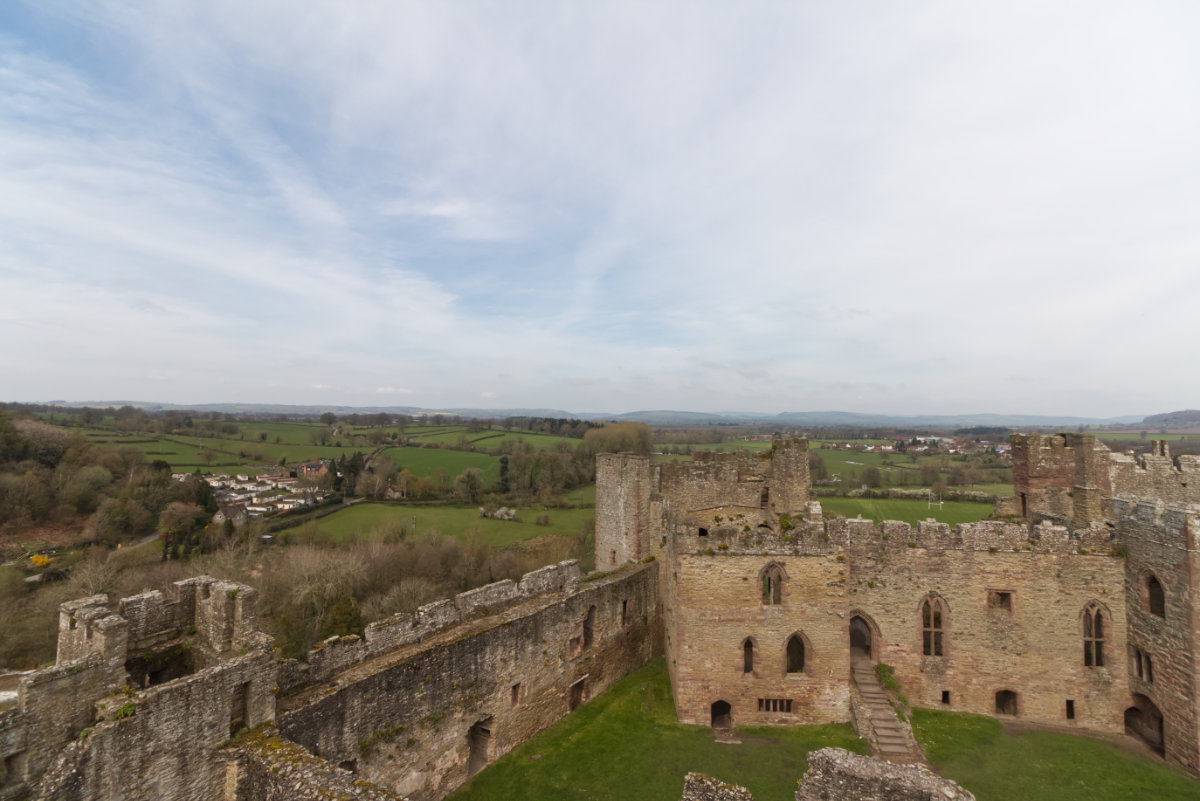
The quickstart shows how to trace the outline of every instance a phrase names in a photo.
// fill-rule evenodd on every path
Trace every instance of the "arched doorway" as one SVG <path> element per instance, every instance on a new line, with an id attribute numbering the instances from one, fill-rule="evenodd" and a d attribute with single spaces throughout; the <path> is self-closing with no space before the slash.
<path id="1" fill-rule="evenodd" d="M 711 724 L 713 729 L 732 729 L 731 704 L 722 700 L 718 700 L 711 705 Z"/>
<path id="2" fill-rule="evenodd" d="M 1141 740 L 1159 755 L 1164 755 L 1165 746 L 1162 715 L 1157 706 L 1146 696 L 1139 694 L 1133 695 L 1134 705 L 1126 709 L 1124 714 L 1125 732 Z"/>
<path id="3" fill-rule="evenodd" d="M 849 627 L 850 653 L 852 662 L 860 660 L 876 661 L 877 655 L 876 629 L 871 621 L 861 614 L 855 614 L 850 618 Z"/>
<path id="4" fill-rule="evenodd" d="M 996 714 L 1014 716 L 1018 715 L 1018 695 L 1015 691 L 1007 690 L 1000 690 L 995 693 L 995 710 Z"/>

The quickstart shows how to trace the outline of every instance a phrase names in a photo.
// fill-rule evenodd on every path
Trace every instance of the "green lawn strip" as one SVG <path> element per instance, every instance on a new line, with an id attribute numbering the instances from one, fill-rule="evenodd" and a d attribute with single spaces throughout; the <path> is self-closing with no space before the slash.
<path id="1" fill-rule="evenodd" d="M 899 520 L 915 526 L 918 522 L 931 517 L 938 521 L 953 525 L 981 520 L 989 516 L 994 508 L 992 504 L 948 501 L 940 508 L 935 503 L 931 506 L 926 500 L 820 497 L 820 501 L 827 517 L 839 514 L 851 519 L 860 516 L 877 521 L 886 520 Z"/>
<path id="2" fill-rule="evenodd" d="M 236 424 L 247 442 L 260 441 L 260 433 L 267 433 L 267 442 L 274 442 L 277 436 L 286 444 L 307 444 L 311 442 L 309 438 L 312 431 L 328 430 L 329 426 L 322 423 L 283 422 L 243 422 Z"/>
<path id="3" fill-rule="evenodd" d="M 415 521 L 417 536 L 434 531 L 444 536 L 466 538 L 477 535 L 490 546 L 501 547 L 539 536 L 574 536 L 580 533 L 585 522 L 595 515 L 591 508 L 535 510 L 518 510 L 519 521 L 506 521 L 480 518 L 476 506 L 395 505 L 362 503 L 321 519 L 318 526 L 338 540 L 355 535 L 364 539 L 384 523 L 393 520 L 409 525 Z M 536 526 L 536 519 L 543 516 L 550 518 L 550 526 Z"/>
<path id="4" fill-rule="evenodd" d="M 657 660 L 618 682 L 615 686 L 517 748 L 475 777 L 471 784 L 449 798 L 455 801 L 512 798 L 534 801 L 569 798 L 596 801 L 668 801 L 679 798 L 686 773 L 695 770 L 750 789 L 757 801 L 790 801 L 805 770 L 807 752 L 831 745 L 863 752 L 865 745 L 848 725 L 746 728 L 736 731 L 741 744 L 718 744 L 709 728 L 677 725 L 664 661 Z"/>
<path id="5" fill-rule="evenodd" d="M 485 479 L 489 486 L 497 479 L 499 472 L 498 457 L 485 454 L 432 448 L 407 447 L 387 448 L 385 453 L 392 458 L 398 467 L 408 470 L 420 476 L 427 476 L 444 467 L 452 478 L 468 468 L 474 467 L 483 470 Z"/>
<path id="6" fill-rule="evenodd" d="M 979 801 L 1140 801 L 1148 798 L 1157 801 L 1194 801 L 1200 797 L 1200 784 L 1166 766 L 1126 752 L 1114 744 L 1102 740 L 1053 732 L 1031 731 L 1008 735 L 999 721 L 982 716 L 931 710 L 915 709 L 912 720 L 915 733 L 935 770 L 973 792 Z"/>

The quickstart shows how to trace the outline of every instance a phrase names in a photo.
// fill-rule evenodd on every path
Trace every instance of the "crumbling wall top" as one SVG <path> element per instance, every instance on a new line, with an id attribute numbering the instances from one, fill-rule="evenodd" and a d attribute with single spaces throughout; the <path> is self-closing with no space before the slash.
<path id="1" fill-rule="evenodd" d="M 808 755 L 809 768 L 795 797 L 797 801 L 917 801 L 975 801 L 974 795 L 954 782 L 936 775 L 923 764 L 897 764 L 856 754 L 837 748 L 823 748 Z"/>

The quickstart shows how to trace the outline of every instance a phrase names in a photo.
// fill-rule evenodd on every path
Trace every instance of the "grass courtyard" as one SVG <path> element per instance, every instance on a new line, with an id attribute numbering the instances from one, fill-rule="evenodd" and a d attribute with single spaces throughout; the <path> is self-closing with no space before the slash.
<path id="1" fill-rule="evenodd" d="M 520 798 L 529 801 L 583 799 L 590 801 L 675 801 L 682 792 L 684 774 L 695 770 L 750 789 L 757 801 L 791 801 L 807 765 L 807 752 L 831 745 L 863 753 L 866 747 L 848 725 L 738 728 L 739 744 L 717 744 L 709 728 L 677 725 L 665 663 L 660 659 L 632 674 L 481 772 L 471 783 L 450 797 L 450 801 L 481 801 L 500 798 Z M 915 731 L 935 770 L 963 785 L 982 801 L 1193 801 L 1200 798 L 1200 783 L 1174 769 L 1130 753 L 1105 740 L 1041 731 L 1008 734 L 999 721 L 984 716 L 916 709 L 913 720 Z"/>
<path id="2" fill-rule="evenodd" d="M 682 792 L 684 776 L 690 771 L 702 772 L 749 788 L 757 801 L 790 801 L 806 768 L 806 753 L 829 745 L 860 751 L 865 747 L 848 724 L 783 728 L 770 727 L 738 729 L 738 745 L 716 743 L 710 728 L 677 725 L 665 663 L 659 659 L 626 678 L 477 775 L 470 785 L 451 796 L 449 801 L 481 801 L 506 798 L 534 801 L 570 799 L 593 801 L 676 801 Z"/>
<path id="3" fill-rule="evenodd" d="M 914 730 L 933 768 L 942 775 L 954 780 L 974 793 L 979 801 L 1150 801 L 1195 801 L 1200 798 L 1200 782 L 1162 764 L 1137 755 L 1105 740 L 1046 731 L 1027 731 L 1016 734 L 1007 734 L 999 720 L 984 716 L 919 709 L 913 713 Z"/>

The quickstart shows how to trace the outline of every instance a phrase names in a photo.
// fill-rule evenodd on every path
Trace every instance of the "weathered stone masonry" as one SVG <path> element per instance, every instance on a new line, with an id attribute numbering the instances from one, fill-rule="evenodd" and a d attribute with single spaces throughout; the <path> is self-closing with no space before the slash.
<path id="1" fill-rule="evenodd" d="M 957 526 L 823 519 L 819 504 L 807 502 L 807 473 L 777 466 L 806 450 L 795 442 L 779 440 L 762 456 L 697 455 L 693 464 L 656 465 L 638 457 L 611 456 L 598 481 L 598 500 L 611 494 L 607 481 L 638 488 L 638 504 L 610 507 L 611 514 L 597 517 L 597 561 L 622 553 L 647 554 L 661 560 L 660 587 L 665 647 L 680 722 L 719 725 L 787 724 L 850 720 L 852 654 L 891 665 L 910 700 L 918 705 L 1018 717 L 1042 724 L 1139 735 L 1172 761 L 1200 770 L 1200 614 L 1200 523 L 1200 481 L 1193 481 L 1194 459 L 1173 464 L 1163 442 L 1141 461 L 1113 455 L 1091 435 L 1014 436 L 1014 473 L 1024 506 L 1022 520 L 997 520 Z M 1120 494 L 1129 488 L 1159 493 L 1168 502 Z M 778 491 L 779 480 L 806 486 Z"/>
<path id="2" fill-rule="evenodd" d="M 503 581 L 369 625 L 365 637 L 331 638 L 309 654 L 307 663 L 276 660 L 268 637 L 254 630 L 253 588 L 203 577 L 176 583 L 168 597 L 156 592 L 123 599 L 114 613 L 102 595 L 62 605 L 58 662 L 21 680 L 18 706 L 0 715 L 0 752 L 8 770 L 0 799 L 39 798 L 73 801 L 100 799 L 236 799 L 240 801 L 310 797 L 391 798 L 408 792 L 416 799 L 437 799 L 464 782 L 469 775 L 650 659 L 657 639 L 656 565 L 644 565 L 582 580 L 574 561 L 528 573 L 520 582 Z M 276 721 L 299 743 L 255 730 L 248 739 L 231 742 L 232 734 Z"/>
<path id="3" fill-rule="evenodd" d="M 420 801 L 440 798 L 467 780 L 471 773 L 532 736 L 652 657 L 650 628 L 657 621 L 656 565 L 646 565 L 580 584 L 576 573 L 568 591 L 538 596 L 502 614 L 487 617 L 338 673 L 329 682 L 281 702 L 279 726 L 283 734 L 333 762 L 353 763 L 359 775 Z"/>

